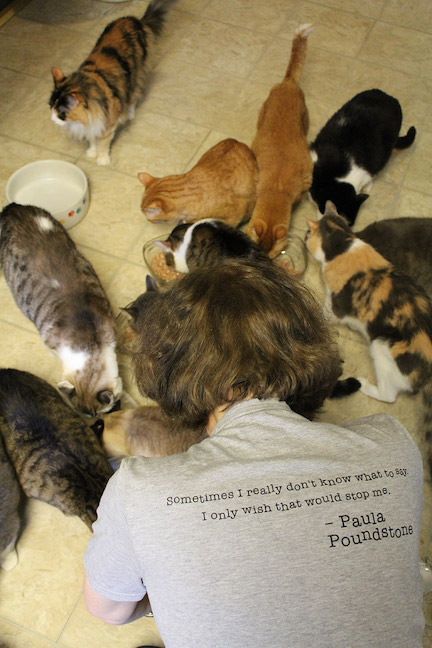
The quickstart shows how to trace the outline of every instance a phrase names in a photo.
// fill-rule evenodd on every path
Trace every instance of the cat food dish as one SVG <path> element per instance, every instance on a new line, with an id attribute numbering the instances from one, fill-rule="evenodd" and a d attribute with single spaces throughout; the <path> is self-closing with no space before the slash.
<path id="1" fill-rule="evenodd" d="M 304 241 L 298 236 L 290 233 L 288 236 L 288 240 L 287 244 L 280 254 L 275 258 L 275 262 L 285 268 L 289 273 L 298 277 L 303 275 L 306 270 L 308 261 L 308 256 L 306 247 Z"/>
<path id="2" fill-rule="evenodd" d="M 65 161 L 48 159 L 30 163 L 15 171 L 9 179 L 6 186 L 6 194 L 8 201 L 24 205 L 32 205 L 43 208 L 52 214 L 67 230 L 80 222 L 87 212 L 89 201 L 89 191 L 87 178 L 83 171 L 76 165 Z"/>
<path id="3" fill-rule="evenodd" d="M 160 238 L 153 239 L 144 244 L 143 251 L 144 260 L 151 275 L 160 287 L 167 286 L 175 279 L 183 276 L 183 273 L 177 272 L 174 268 L 167 264 L 166 255 L 156 243 Z"/>

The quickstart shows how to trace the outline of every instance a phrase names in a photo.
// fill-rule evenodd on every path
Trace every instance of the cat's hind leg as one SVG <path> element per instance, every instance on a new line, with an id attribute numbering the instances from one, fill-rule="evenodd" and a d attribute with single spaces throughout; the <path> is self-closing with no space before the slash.
<path id="1" fill-rule="evenodd" d="M 409 378 L 401 373 L 390 351 L 389 345 L 385 342 L 380 340 L 375 340 L 371 343 L 370 354 L 373 361 L 377 380 L 377 385 L 373 385 L 367 378 L 357 378 L 361 384 L 360 391 L 366 395 L 384 402 L 395 402 L 397 397 L 400 392 L 412 392 L 412 387 Z"/>
<path id="2" fill-rule="evenodd" d="M 113 137 L 115 132 L 115 128 L 110 130 L 104 135 L 96 140 L 97 156 L 96 155 L 97 164 L 101 166 L 105 166 L 110 164 L 110 148 Z"/>

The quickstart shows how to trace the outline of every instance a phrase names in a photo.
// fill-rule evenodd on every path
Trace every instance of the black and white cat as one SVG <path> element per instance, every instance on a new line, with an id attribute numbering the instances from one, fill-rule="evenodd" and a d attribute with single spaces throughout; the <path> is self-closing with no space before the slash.
<path id="1" fill-rule="evenodd" d="M 157 241 L 156 243 L 167 254 L 167 264 L 174 268 L 179 272 L 187 273 L 199 267 L 217 264 L 224 260 L 239 258 L 246 260 L 265 260 L 269 261 L 269 257 L 242 230 L 233 227 L 219 220 L 213 219 L 204 219 L 193 223 L 184 223 L 176 226 L 165 241 Z"/>
<path id="2" fill-rule="evenodd" d="M 399 137 L 402 120 L 402 111 L 398 100 L 378 89 L 371 89 L 358 94 L 340 108 L 329 120 L 319 133 L 310 148 L 314 165 L 312 185 L 310 189 L 310 196 L 317 205 L 320 217 L 324 213 L 327 199 L 334 203 L 339 213 L 345 216 L 351 226 L 354 222 L 360 207 L 369 195 L 361 192 L 370 186 L 373 178 L 387 163 L 394 148 L 401 149 L 409 147 L 415 139 L 416 130 L 412 125 L 405 136 Z"/>

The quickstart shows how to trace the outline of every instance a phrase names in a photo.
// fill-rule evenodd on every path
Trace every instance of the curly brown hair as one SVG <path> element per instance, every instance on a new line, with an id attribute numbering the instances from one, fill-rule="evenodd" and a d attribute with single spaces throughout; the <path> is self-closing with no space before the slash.
<path id="1" fill-rule="evenodd" d="M 136 379 L 141 393 L 157 402 L 165 413 L 185 425 L 198 426 L 206 425 L 210 413 L 225 403 L 235 403 L 251 395 L 260 399 L 276 398 L 287 403 L 294 411 L 310 418 L 330 393 L 341 372 L 341 360 L 329 326 L 313 296 L 305 286 L 274 263 L 232 261 L 219 267 L 201 268 L 176 281 L 168 291 L 142 301 L 142 310 L 136 320 L 137 337 L 133 354 Z"/>

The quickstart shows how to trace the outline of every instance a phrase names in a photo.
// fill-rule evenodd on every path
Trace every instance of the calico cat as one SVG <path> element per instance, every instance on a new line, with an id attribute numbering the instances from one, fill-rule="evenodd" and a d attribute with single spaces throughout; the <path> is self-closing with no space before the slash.
<path id="1" fill-rule="evenodd" d="M 337 384 L 332 396 L 346 395 L 359 389 L 365 394 L 383 402 L 394 402 L 400 392 L 422 392 L 425 412 L 426 440 L 429 445 L 430 464 L 432 469 L 432 363 L 432 304 L 424 290 L 409 276 L 395 270 L 392 264 L 367 243 L 354 234 L 345 219 L 338 214 L 334 205 L 328 201 L 323 219 L 317 222 L 308 220 L 309 229 L 306 241 L 307 249 L 323 266 L 323 277 L 327 289 L 326 310 L 334 320 L 362 333 L 370 345 L 370 354 L 373 361 L 378 385 L 373 385 L 365 378 L 350 378 Z"/>
<path id="2" fill-rule="evenodd" d="M 0 213 L 0 260 L 6 281 L 19 308 L 34 323 L 46 345 L 57 352 L 63 364 L 63 380 L 58 386 L 74 405 L 86 414 L 93 415 L 111 410 L 120 399 L 122 386 L 118 371 L 116 354 L 115 319 L 105 292 L 91 264 L 77 249 L 64 227 L 45 210 L 31 206 L 23 206 L 12 203 Z"/>
<path id="3" fill-rule="evenodd" d="M 259 113 L 257 131 L 251 147 L 257 159 L 259 172 L 256 205 L 246 231 L 271 257 L 275 257 L 286 245 L 288 228 L 290 223 L 292 207 L 309 188 L 312 180 L 312 162 L 306 137 L 309 125 L 308 112 L 299 82 L 306 54 L 307 37 L 314 27 L 310 25 L 302 25 L 297 30 L 293 41 L 290 60 L 284 79 L 272 88 Z"/>
<path id="4" fill-rule="evenodd" d="M 412 277 L 424 290 L 432 301 L 432 219 L 428 218 L 405 217 L 399 218 L 385 219 L 372 223 L 362 230 L 356 232 L 356 236 L 368 243 L 373 247 L 398 270 Z"/>
<path id="5" fill-rule="evenodd" d="M 167 265 L 174 267 L 179 272 L 187 273 L 201 266 L 216 265 L 234 258 L 239 258 L 245 260 L 269 260 L 269 258 L 256 243 L 251 240 L 244 232 L 221 221 L 213 219 L 204 219 L 192 224 L 181 224 L 176 226 L 165 241 L 157 241 L 156 243 L 166 254 Z"/>
<path id="6" fill-rule="evenodd" d="M 145 191 L 141 205 L 142 212 L 151 222 L 179 221 L 192 222 L 207 218 L 217 218 L 231 225 L 236 226 L 250 218 L 255 201 L 258 172 L 256 160 L 248 146 L 234 139 L 225 139 L 209 149 L 189 171 L 183 174 L 156 178 L 144 172 L 138 174 L 138 178 L 145 187 Z"/>
<path id="7" fill-rule="evenodd" d="M 184 452 L 192 445 L 199 442 L 208 436 L 205 430 L 200 431 L 192 428 L 181 427 L 163 414 L 158 406 L 143 406 L 137 408 L 111 413 L 104 416 L 104 429 L 102 437 L 103 446 L 108 456 L 113 457 L 130 455 L 157 456 L 164 456 Z"/>
<path id="8" fill-rule="evenodd" d="M 23 491 L 27 496 L 40 499 L 58 508 L 66 514 L 79 516 L 90 528 L 96 517 L 96 509 L 105 486 L 113 471 L 94 431 L 69 406 L 55 389 L 43 380 L 29 373 L 12 369 L 0 369 L 0 434 L 3 439 L 8 456 L 14 467 Z"/>
<path id="9" fill-rule="evenodd" d="M 318 207 L 319 215 L 324 213 L 327 199 L 332 201 L 341 215 L 345 216 L 351 226 L 354 222 L 360 206 L 369 196 L 361 191 L 371 184 L 373 178 L 387 163 L 394 148 L 401 149 L 409 147 L 415 139 L 416 129 L 411 126 L 405 136 L 399 137 L 402 120 L 402 112 L 399 102 L 393 97 L 378 89 L 372 89 L 360 93 L 345 104 L 333 115 L 319 133 L 310 147 L 314 163 L 312 184 L 310 190 L 310 195 Z"/>
<path id="10" fill-rule="evenodd" d="M 0 546 L 0 566 L 7 571 L 11 570 L 18 562 L 18 556 L 15 548 L 15 544 L 19 533 L 21 523 L 19 511 L 21 492 L 15 471 L 7 455 L 1 436 L 0 437 Z"/>
<path id="11" fill-rule="evenodd" d="M 109 149 L 117 127 L 134 118 L 136 103 L 142 98 L 149 65 L 149 55 L 157 38 L 161 33 L 168 7 L 175 0 L 152 0 L 141 20 L 131 16 L 119 18 L 108 25 L 99 38 L 90 54 L 75 72 L 66 76 L 60 68 L 53 66 L 51 71 L 54 82 L 54 88 L 49 101 L 53 121 L 66 129 L 69 134 L 79 139 L 88 139 L 89 145 L 87 156 L 96 158 L 99 165 L 109 164 L 110 160 Z"/>

